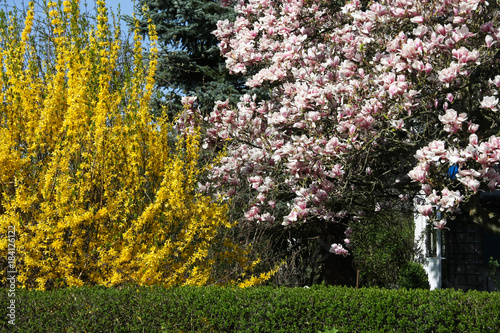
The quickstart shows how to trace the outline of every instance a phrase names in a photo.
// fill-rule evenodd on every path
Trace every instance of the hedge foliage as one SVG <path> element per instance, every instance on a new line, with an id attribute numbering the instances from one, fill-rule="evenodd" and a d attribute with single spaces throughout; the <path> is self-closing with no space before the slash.
<path id="1" fill-rule="evenodd" d="M 207 287 L 135 287 L 129 286 L 121 288 L 87 287 L 62 289 L 49 292 L 16 290 L 16 326 L 9 325 L 6 320 L 8 301 L 6 290 L 2 289 L 0 300 L 0 331 L 23 332 L 316 332 L 337 329 L 341 332 L 500 332 L 500 293 L 468 292 L 449 290 L 428 291 L 422 290 L 353 289 L 344 287 L 278 288 L 269 287 L 237 288 Z"/>
<path id="2" fill-rule="evenodd" d="M 407 262 L 400 268 L 399 273 L 399 286 L 409 289 L 430 289 L 430 285 L 429 283 L 427 274 L 422 264 L 414 262 Z"/>

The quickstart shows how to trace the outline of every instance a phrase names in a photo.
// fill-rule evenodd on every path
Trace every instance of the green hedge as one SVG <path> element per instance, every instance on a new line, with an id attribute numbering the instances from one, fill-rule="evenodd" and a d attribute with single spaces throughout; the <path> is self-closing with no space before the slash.
<path id="1" fill-rule="evenodd" d="M 110 288 L 71 288 L 48 292 L 16 290 L 16 327 L 7 323 L 7 309 L 9 298 L 5 289 L 0 290 L 0 332 L 209 332 L 312 332 L 327 331 L 334 328 L 342 332 L 500 332 L 500 293 L 418 290 L 354 289 L 350 288 L 317 286 L 309 289 L 291 288 L 256 287 L 245 289 L 236 289 L 213 287 L 182 287 L 166 289 L 158 287 L 126 287 L 122 289 Z"/>
<path id="2" fill-rule="evenodd" d="M 412 289 L 430 289 L 430 285 L 429 283 L 427 274 L 422 264 L 415 262 L 406 262 L 399 270 L 399 277 L 398 281 L 399 287 L 403 288 Z"/>

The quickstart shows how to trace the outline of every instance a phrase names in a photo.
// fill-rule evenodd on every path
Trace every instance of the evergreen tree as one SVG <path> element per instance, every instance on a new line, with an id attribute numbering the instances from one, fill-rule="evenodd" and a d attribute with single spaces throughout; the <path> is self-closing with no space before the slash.
<path id="1" fill-rule="evenodd" d="M 149 16 L 155 25 L 158 33 L 160 50 L 158 71 L 156 81 L 160 91 L 156 99 L 157 105 L 155 109 L 158 110 L 160 104 L 166 104 L 169 113 L 175 113 L 182 108 L 181 99 L 182 95 L 196 95 L 202 112 L 207 115 L 212 109 L 216 100 L 225 100 L 229 98 L 231 102 L 237 102 L 244 89 L 244 79 L 240 76 L 229 75 L 219 49 L 217 39 L 212 33 L 217 27 L 217 21 L 227 19 L 232 20 L 235 16 L 232 7 L 224 7 L 216 0 L 139 0 L 136 6 L 136 10 L 140 31 L 146 34 Z M 132 27 L 135 21 L 130 17 L 124 18 Z M 142 11 L 143 6 L 149 7 L 146 12 Z"/>

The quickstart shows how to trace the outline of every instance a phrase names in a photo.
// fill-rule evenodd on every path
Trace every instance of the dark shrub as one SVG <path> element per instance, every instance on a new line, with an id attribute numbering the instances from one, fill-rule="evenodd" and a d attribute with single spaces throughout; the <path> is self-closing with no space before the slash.
<path id="1" fill-rule="evenodd" d="M 424 268 L 421 264 L 413 262 L 408 262 L 401 267 L 399 271 L 399 288 L 416 289 L 430 289 L 430 287 L 427 274 Z"/>

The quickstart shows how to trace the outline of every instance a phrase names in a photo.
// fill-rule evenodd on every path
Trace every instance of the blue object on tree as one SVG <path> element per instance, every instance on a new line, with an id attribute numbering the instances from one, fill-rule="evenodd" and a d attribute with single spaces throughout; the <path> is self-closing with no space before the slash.
<path id="1" fill-rule="evenodd" d="M 448 172 L 448 177 L 452 180 L 454 180 L 456 177 L 456 175 L 459 171 L 458 164 L 453 164 L 453 165 L 449 167 Z"/>

